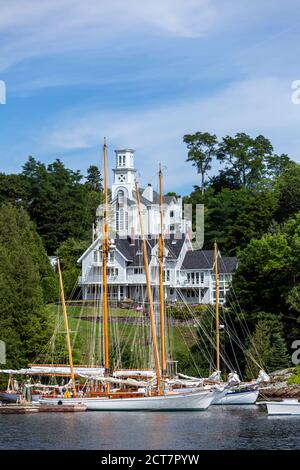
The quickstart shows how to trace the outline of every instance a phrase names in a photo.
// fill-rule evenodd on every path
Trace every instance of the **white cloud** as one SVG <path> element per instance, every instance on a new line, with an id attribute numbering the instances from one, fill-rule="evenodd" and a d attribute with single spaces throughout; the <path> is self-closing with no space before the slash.
<path id="1" fill-rule="evenodd" d="M 183 133 L 191 133 L 198 130 L 216 133 L 219 137 L 241 131 L 256 135 L 261 133 L 270 138 L 275 145 L 275 151 L 290 152 L 292 157 L 296 157 L 299 143 L 297 138 L 300 121 L 300 106 L 293 105 L 291 99 L 291 83 L 287 80 L 281 80 L 274 78 L 264 78 L 262 79 L 252 79 L 235 83 L 207 98 L 167 105 L 146 110 L 134 110 L 123 112 L 114 112 L 77 109 L 60 117 L 44 136 L 44 145 L 48 150 L 64 152 L 69 155 L 69 162 L 73 152 L 84 151 L 100 148 L 103 136 L 107 137 L 111 149 L 121 146 L 128 146 L 137 149 L 138 168 L 142 168 L 145 180 L 151 180 L 160 161 L 168 167 L 169 186 L 178 189 L 199 182 L 196 173 L 185 161 L 186 150 L 182 142 Z"/>

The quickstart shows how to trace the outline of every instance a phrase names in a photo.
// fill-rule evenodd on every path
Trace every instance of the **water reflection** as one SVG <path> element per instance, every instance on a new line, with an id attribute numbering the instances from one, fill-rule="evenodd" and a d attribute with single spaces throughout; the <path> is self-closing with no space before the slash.
<path id="1" fill-rule="evenodd" d="M 115 413 L 111 412 L 63 413 L 56 413 L 24 415 L 0 415 L 0 449 L 158 449 L 281 449 L 300 449 L 300 417 L 268 417 L 262 407 L 251 406 L 241 407 L 218 407 L 214 406 L 203 412 L 164 412 L 160 413 L 138 412 L 127 412 Z"/>

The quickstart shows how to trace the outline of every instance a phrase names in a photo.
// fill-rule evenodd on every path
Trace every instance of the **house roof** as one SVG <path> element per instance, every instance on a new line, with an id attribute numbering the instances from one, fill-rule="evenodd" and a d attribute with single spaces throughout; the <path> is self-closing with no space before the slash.
<path id="1" fill-rule="evenodd" d="M 178 258 L 184 244 L 186 237 L 187 236 L 183 234 L 182 233 L 181 238 L 176 238 L 178 237 L 173 234 L 169 234 L 171 235 L 167 238 L 165 238 L 164 243 L 166 248 L 169 252 L 169 256 L 172 258 L 176 259 Z"/>
<path id="2" fill-rule="evenodd" d="M 143 250 L 141 238 L 132 239 L 129 237 L 125 238 L 121 238 L 117 237 L 115 241 L 116 247 L 123 256 L 129 261 L 132 266 L 143 266 L 143 257 L 142 250 Z M 148 260 L 150 263 L 150 257 L 152 248 L 158 241 L 154 239 L 148 239 L 146 244 L 147 250 Z"/>
<path id="3" fill-rule="evenodd" d="M 186 253 L 182 266 L 185 269 L 212 269 L 214 265 L 214 251 L 212 250 L 191 250 Z"/>
<path id="4" fill-rule="evenodd" d="M 182 267 L 185 269 L 214 269 L 214 250 L 195 250 L 193 251 L 187 251 Z M 237 257 L 221 257 L 221 253 L 218 260 L 218 269 L 219 273 L 230 273 L 234 272 L 237 266 Z"/>
<path id="5" fill-rule="evenodd" d="M 237 257 L 221 257 L 219 260 L 219 272 L 222 273 L 232 273 L 236 270 L 238 262 L 238 261 Z"/>

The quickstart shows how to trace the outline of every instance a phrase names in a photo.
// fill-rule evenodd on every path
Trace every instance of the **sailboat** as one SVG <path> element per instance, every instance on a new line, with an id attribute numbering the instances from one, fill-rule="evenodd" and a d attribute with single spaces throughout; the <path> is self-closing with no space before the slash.
<path id="1" fill-rule="evenodd" d="M 75 382 L 75 371 L 73 363 L 72 352 L 62 280 L 60 265 L 58 265 L 59 271 L 61 295 L 67 339 L 71 384 L 71 397 L 59 396 L 43 398 L 39 402 L 46 404 L 70 404 L 81 403 L 87 406 L 88 410 L 128 411 L 145 410 L 149 411 L 172 410 L 206 410 L 219 393 L 218 388 L 208 387 L 203 387 L 191 392 L 174 393 L 166 388 L 166 364 L 165 345 L 163 274 L 164 244 L 162 196 L 162 176 L 161 167 L 159 172 L 160 184 L 160 218 L 161 226 L 159 240 L 159 273 L 160 287 L 159 292 L 160 302 L 161 358 L 159 352 L 156 329 L 153 297 L 150 279 L 148 256 L 142 216 L 141 212 L 140 195 L 137 177 L 135 181 L 138 215 L 140 227 L 144 268 L 146 279 L 146 289 L 149 308 L 148 311 L 149 315 L 155 370 L 155 376 L 148 380 L 133 380 L 134 372 L 130 371 L 126 380 L 119 379 L 113 376 L 109 361 L 109 319 L 107 273 L 107 262 L 110 245 L 108 234 L 108 194 L 107 171 L 107 150 L 106 143 L 104 140 L 103 153 L 104 187 L 105 203 L 102 248 L 102 270 L 103 304 L 104 342 L 104 371 L 94 374 L 92 378 L 104 384 L 104 391 L 91 394 L 80 392 Z M 124 385 L 130 385 L 132 389 L 123 391 L 111 389 L 112 383 L 118 383 Z M 85 373 L 81 373 L 80 377 L 85 377 Z"/>
<path id="2" fill-rule="evenodd" d="M 215 280 L 215 317 L 216 341 L 214 346 L 216 351 L 216 369 L 211 376 L 207 378 L 191 377 L 181 374 L 179 374 L 180 379 L 176 382 L 184 388 L 178 388 L 177 392 L 188 391 L 195 391 L 200 386 L 207 385 L 216 386 L 218 383 L 219 390 L 212 402 L 212 405 L 250 405 L 255 404 L 259 394 L 258 388 L 260 383 L 270 380 L 268 376 L 265 372 L 261 370 L 257 379 L 250 382 L 243 382 L 239 379 L 238 374 L 234 371 L 228 374 L 228 379 L 226 383 L 221 380 L 220 351 L 220 330 L 221 328 L 219 320 L 219 276 L 218 261 L 219 253 L 216 240 L 214 243 L 214 258 Z"/>
<path id="3" fill-rule="evenodd" d="M 213 405 L 242 405 L 255 404 L 259 394 L 258 388 L 258 384 L 254 382 L 250 384 L 245 383 L 241 383 L 237 374 L 234 372 L 229 375 L 228 383 L 221 394 L 213 400 Z M 214 245 L 214 254 L 215 276 L 215 288 L 216 292 L 215 305 L 216 316 L 215 314 L 216 324 L 216 363 L 217 371 L 220 371 L 220 335 L 219 312 L 219 287 L 218 252 L 217 242 L 215 240 Z"/>

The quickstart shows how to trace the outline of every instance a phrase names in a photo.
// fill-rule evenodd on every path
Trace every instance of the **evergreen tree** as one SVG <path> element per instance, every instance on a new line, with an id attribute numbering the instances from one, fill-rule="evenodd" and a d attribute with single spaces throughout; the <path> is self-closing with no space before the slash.
<path id="1" fill-rule="evenodd" d="M 33 225 L 24 209 L 16 208 L 11 205 L 5 205 L 0 208 L 0 297 L 2 301 L 0 305 L 0 325 L 1 339 L 7 343 L 7 367 L 17 367 L 25 365 L 34 360 L 37 354 L 50 338 L 51 326 L 44 305 L 44 296 L 41 281 L 41 263 L 37 261 L 41 255 L 41 245 L 37 240 Z"/>
<path id="2" fill-rule="evenodd" d="M 103 180 L 101 176 L 101 173 L 97 166 L 93 165 L 92 165 L 88 168 L 87 172 L 86 183 L 90 189 L 100 194 L 101 193 L 103 189 L 102 182 Z"/>
<path id="3" fill-rule="evenodd" d="M 67 169 L 59 159 L 46 167 L 45 165 L 30 156 L 28 161 L 23 168 L 23 174 L 27 179 L 30 197 L 29 211 L 31 218 L 35 221 L 38 233 L 42 238 L 48 254 L 52 255 L 62 242 L 71 237 L 82 239 L 90 239 L 90 234 L 92 223 L 94 222 L 96 209 L 99 202 L 99 194 L 87 184 L 81 183 L 82 177 L 79 171 L 74 171 Z M 97 184 L 94 180 L 93 184 Z"/>
<path id="4" fill-rule="evenodd" d="M 290 359 L 288 353 L 287 346 L 283 336 L 283 328 L 281 320 L 275 314 L 260 313 L 258 316 L 258 322 L 256 325 L 254 332 L 249 340 L 249 346 L 246 355 L 246 375 L 248 379 L 252 379 L 257 376 L 260 368 L 264 368 L 266 371 L 270 372 L 290 366 Z"/>

